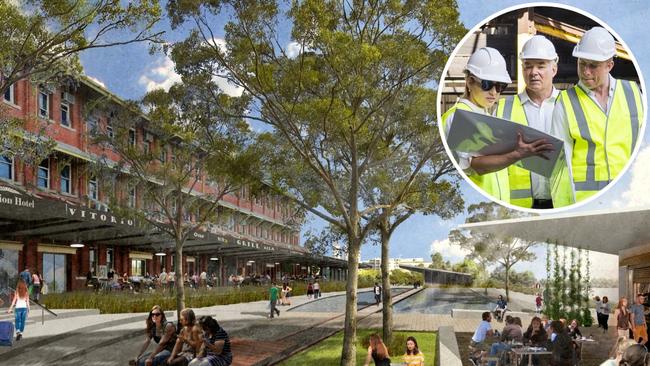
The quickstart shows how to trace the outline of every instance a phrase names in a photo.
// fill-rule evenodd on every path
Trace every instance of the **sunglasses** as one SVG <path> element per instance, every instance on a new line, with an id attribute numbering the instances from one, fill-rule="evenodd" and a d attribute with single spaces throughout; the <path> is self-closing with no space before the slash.
<path id="1" fill-rule="evenodd" d="M 151 313 L 151 314 L 153 317 L 158 316 L 162 315 L 160 314 L 162 313 Z"/>
<path id="2" fill-rule="evenodd" d="M 475 77 L 471 77 L 477 82 L 480 83 L 480 86 L 483 91 L 489 91 L 494 87 L 498 93 L 502 92 L 507 88 L 508 84 L 506 83 L 498 82 L 487 80 L 482 80 Z"/>

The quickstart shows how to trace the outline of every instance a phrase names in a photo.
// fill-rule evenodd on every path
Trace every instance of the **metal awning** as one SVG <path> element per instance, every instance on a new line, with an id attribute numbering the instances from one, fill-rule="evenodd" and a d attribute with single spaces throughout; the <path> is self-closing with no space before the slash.
<path id="1" fill-rule="evenodd" d="M 168 248 L 173 247 L 169 239 L 160 232 L 145 224 L 141 224 L 131 219 L 117 216 L 110 212 L 100 211 L 77 205 L 58 199 L 39 196 L 25 191 L 18 187 L 0 185 L 0 221 L 3 229 L 0 235 L 0 239 L 15 240 L 31 237 L 45 239 L 53 243 L 65 244 L 79 241 L 85 244 L 102 244 L 128 246 L 133 249 L 147 251 L 159 247 Z M 239 234 L 216 232 L 196 232 L 185 242 L 184 253 L 236 256 L 273 260 L 295 260 L 304 263 L 332 263 L 343 267 L 347 262 L 325 257 L 315 257 L 303 247 L 261 239 L 244 237 Z"/>
<path id="2" fill-rule="evenodd" d="M 569 213 L 475 223 L 459 225 L 460 229 L 474 230 L 485 233 L 489 233 L 501 237 L 513 237 L 540 242 L 546 242 L 582 248 L 605 253 L 618 255 L 619 251 L 650 243 L 650 230 L 648 226 L 650 219 L 650 207 L 630 209 Z"/>

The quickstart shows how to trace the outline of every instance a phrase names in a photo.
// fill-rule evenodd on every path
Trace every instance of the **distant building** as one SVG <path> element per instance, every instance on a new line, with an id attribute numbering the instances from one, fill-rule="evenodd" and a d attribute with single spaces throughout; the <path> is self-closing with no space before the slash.
<path id="1" fill-rule="evenodd" d="M 390 258 L 388 266 L 389 271 L 400 268 L 400 265 L 418 267 L 428 267 L 432 262 L 428 262 L 421 258 Z M 364 264 L 368 267 L 378 269 L 381 267 L 381 258 L 375 258 L 361 263 Z"/>

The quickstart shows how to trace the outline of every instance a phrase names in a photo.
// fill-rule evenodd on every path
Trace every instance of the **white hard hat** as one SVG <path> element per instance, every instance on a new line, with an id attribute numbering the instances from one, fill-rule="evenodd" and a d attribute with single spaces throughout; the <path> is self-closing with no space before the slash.
<path id="1" fill-rule="evenodd" d="M 523 60 L 528 59 L 535 59 L 550 60 L 557 61 L 558 57 L 554 46 L 552 42 L 545 37 L 541 35 L 535 35 L 526 42 L 523 46 L 522 51 L 519 55 L 519 58 Z"/>
<path id="2" fill-rule="evenodd" d="M 585 33 L 579 42 L 574 48 L 572 55 L 575 57 L 595 61 L 605 61 L 616 55 L 616 47 L 614 38 L 607 30 L 601 27 L 593 27 Z"/>
<path id="3" fill-rule="evenodd" d="M 472 54 L 469 59 L 465 69 L 478 78 L 484 80 L 508 83 L 512 82 L 506 68 L 506 63 L 504 58 L 496 49 L 489 47 L 482 47 Z"/>

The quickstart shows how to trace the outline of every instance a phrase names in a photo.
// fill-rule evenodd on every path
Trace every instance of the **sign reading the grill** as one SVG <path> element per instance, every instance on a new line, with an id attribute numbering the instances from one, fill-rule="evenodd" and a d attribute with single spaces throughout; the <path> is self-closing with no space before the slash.
<path id="1" fill-rule="evenodd" d="M 236 239 L 236 244 L 242 246 L 260 249 L 269 250 L 275 250 L 275 248 L 271 246 L 266 245 L 251 241 L 240 239 Z"/>
<path id="2" fill-rule="evenodd" d="M 135 226 L 135 223 L 133 219 L 120 218 L 110 214 L 101 212 L 97 212 L 76 207 L 71 207 L 66 205 L 66 212 L 68 216 L 82 218 L 91 220 L 131 226 Z"/>
<path id="3" fill-rule="evenodd" d="M 33 199 L 24 199 L 19 196 L 10 196 L 4 195 L 0 192 L 0 203 L 2 204 L 15 206 L 27 208 L 35 208 L 35 200 Z"/>

